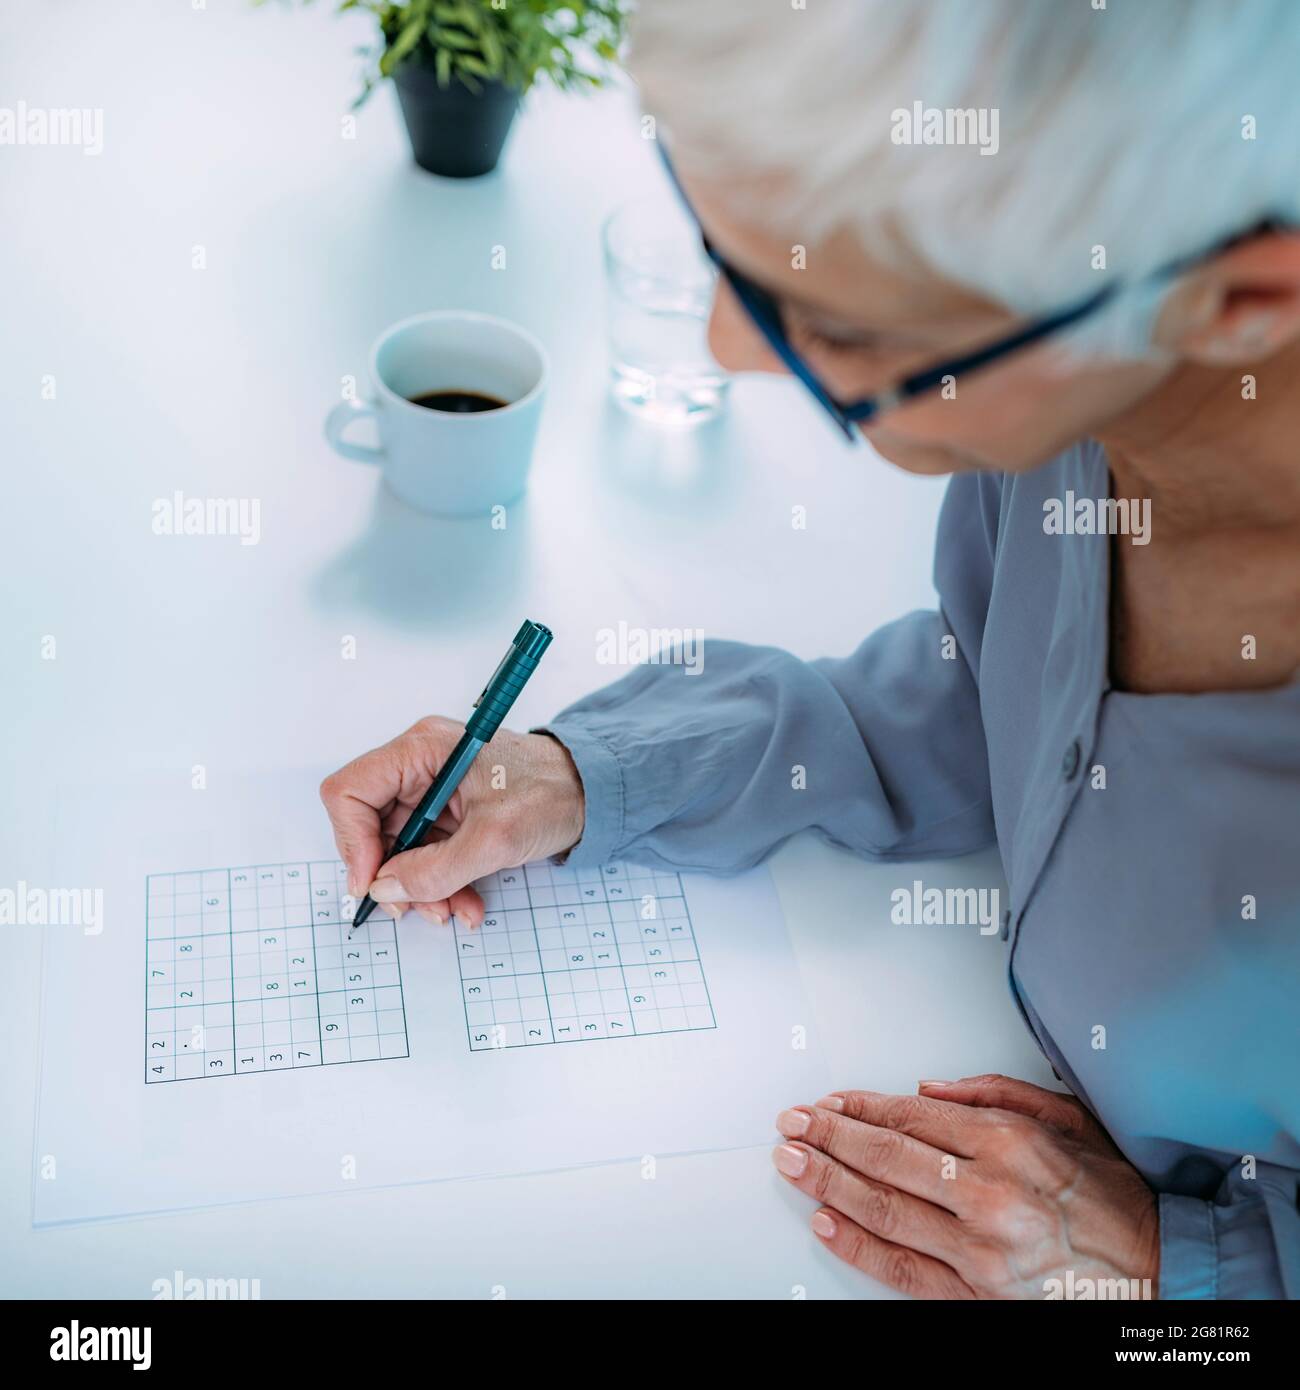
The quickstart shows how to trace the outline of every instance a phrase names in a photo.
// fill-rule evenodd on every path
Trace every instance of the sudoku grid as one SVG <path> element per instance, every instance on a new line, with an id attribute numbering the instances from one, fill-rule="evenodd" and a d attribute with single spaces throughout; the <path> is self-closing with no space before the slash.
<path id="1" fill-rule="evenodd" d="M 470 929 L 456 918 L 455 937 L 471 1051 L 706 1029 L 717 1027 L 680 876 L 633 865 L 616 864 L 584 870 L 539 863 L 495 873 L 477 884 L 487 909 L 481 929 Z"/>
<path id="2" fill-rule="evenodd" d="M 409 1056 L 395 923 L 377 911 L 349 942 L 346 938 L 353 902 L 347 897 L 345 867 L 334 860 L 150 875 L 147 880 L 145 1080 L 150 1083 Z"/>

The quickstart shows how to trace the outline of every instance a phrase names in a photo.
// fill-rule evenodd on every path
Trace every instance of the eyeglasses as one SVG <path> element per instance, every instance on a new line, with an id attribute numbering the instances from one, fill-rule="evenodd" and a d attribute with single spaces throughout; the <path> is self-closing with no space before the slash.
<path id="1" fill-rule="evenodd" d="M 773 352 L 828 413 L 850 442 L 858 440 L 855 426 L 962 375 L 984 367 L 1073 326 L 1096 313 L 1120 293 L 1138 283 L 1148 284 L 1171 278 L 1235 244 L 1259 233 L 1280 229 L 1287 225 L 1282 219 L 1266 218 L 1247 232 L 1236 235 L 1201 253 L 1176 260 L 1135 282 L 1114 281 L 1068 307 L 1031 322 L 1007 336 L 958 357 L 911 374 L 890 387 L 848 403 L 837 400 L 789 340 L 778 299 L 728 263 L 701 231 L 704 249 Z M 661 141 L 658 149 L 672 183 L 689 215 L 699 224 Z"/>

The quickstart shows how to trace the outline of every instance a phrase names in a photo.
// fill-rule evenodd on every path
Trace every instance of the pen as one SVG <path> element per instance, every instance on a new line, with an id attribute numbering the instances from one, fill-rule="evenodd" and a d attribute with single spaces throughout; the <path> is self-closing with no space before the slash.
<path id="1" fill-rule="evenodd" d="M 506 716 L 552 640 L 553 633 L 544 626 L 525 619 L 507 652 L 475 702 L 464 733 L 423 798 L 397 836 L 384 862 L 417 845 L 442 812 L 481 748 L 489 742 Z M 366 921 L 377 905 L 367 892 L 358 907 L 349 934 Z"/>

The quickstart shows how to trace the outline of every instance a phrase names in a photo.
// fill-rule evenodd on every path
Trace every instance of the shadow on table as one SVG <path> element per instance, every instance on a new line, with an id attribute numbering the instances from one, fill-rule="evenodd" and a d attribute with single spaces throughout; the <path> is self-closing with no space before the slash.
<path id="1" fill-rule="evenodd" d="M 693 427 L 665 427 L 633 417 L 607 394 L 597 433 L 600 486 L 620 505 L 694 519 L 707 516 L 712 524 L 731 509 L 731 499 L 738 484 L 737 467 L 728 431 L 726 413 Z"/>
<path id="2" fill-rule="evenodd" d="M 365 532 L 316 576 L 312 596 L 326 610 L 369 609 L 401 627 L 424 632 L 451 632 L 476 626 L 481 620 L 516 611 L 531 542 L 526 495 L 507 509 L 505 528 L 493 530 L 489 515 L 454 520 L 429 516 L 408 507 L 382 484 L 376 490 L 372 514 Z"/>

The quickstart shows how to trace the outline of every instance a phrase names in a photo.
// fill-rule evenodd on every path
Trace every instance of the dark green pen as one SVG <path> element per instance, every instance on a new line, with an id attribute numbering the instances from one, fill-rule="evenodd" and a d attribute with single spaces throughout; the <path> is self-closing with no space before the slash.
<path id="1" fill-rule="evenodd" d="M 387 859 L 418 845 L 444 809 L 480 750 L 491 740 L 551 642 L 553 635 L 549 629 L 526 619 L 514 638 L 509 650 L 475 702 L 464 733 L 429 789 L 395 839 Z M 366 921 L 377 905 L 368 893 L 359 904 L 349 934 Z"/>

